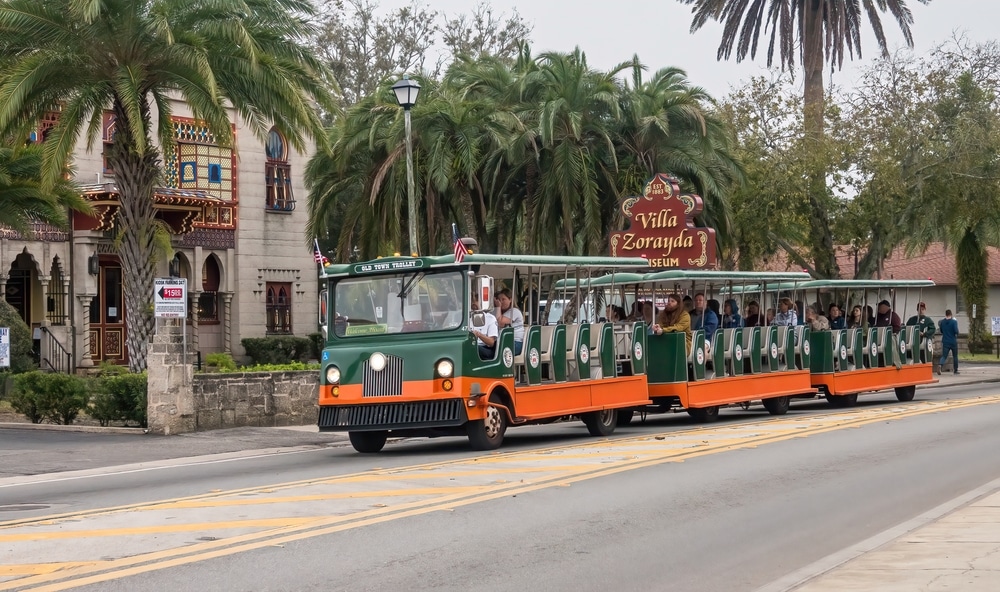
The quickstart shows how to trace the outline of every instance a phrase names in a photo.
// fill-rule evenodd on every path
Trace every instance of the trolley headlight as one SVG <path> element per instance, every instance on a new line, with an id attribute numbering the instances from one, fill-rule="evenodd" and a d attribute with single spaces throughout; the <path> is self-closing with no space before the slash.
<path id="1" fill-rule="evenodd" d="M 327 384 L 339 384 L 341 377 L 341 373 L 338 367 L 331 365 L 327 367 L 325 376 Z"/>
<path id="2" fill-rule="evenodd" d="M 449 378 L 453 375 L 454 367 L 452 361 L 445 359 L 438 362 L 436 366 L 436 371 L 438 375 L 442 378 Z"/>
<path id="3" fill-rule="evenodd" d="M 386 356 L 379 352 L 375 352 L 370 356 L 369 361 L 369 365 L 371 370 L 375 372 L 380 372 L 386 367 L 387 361 Z"/>

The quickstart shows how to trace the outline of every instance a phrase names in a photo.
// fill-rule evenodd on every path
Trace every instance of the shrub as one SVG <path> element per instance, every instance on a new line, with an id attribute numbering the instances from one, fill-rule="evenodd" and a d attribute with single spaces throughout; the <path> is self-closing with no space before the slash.
<path id="1" fill-rule="evenodd" d="M 46 374 L 36 371 L 15 375 L 13 391 L 10 396 L 10 404 L 15 411 L 24 415 L 33 423 L 38 424 L 45 418 L 45 413 L 40 404 L 40 393 L 44 392 L 43 380 Z"/>
<path id="2" fill-rule="evenodd" d="M 104 427 L 112 422 L 119 421 L 127 425 L 131 422 L 145 428 L 147 424 L 147 377 L 145 372 L 141 373 L 132 373 L 110 374 L 98 377 L 93 385 L 94 394 L 87 413 Z"/>
<path id="3" fill-rule="evenodd" d="M 78 415 L 88 404 L 88 391 L 86 381 L 78 376 L 34 371 L 20 374 L 15 377 L 15 391 L 11 398 L 12 407 L 34 423 L 40 423 L 43 419 L 66 425 L 72 424 Z"/>
<path id="4" fill-rule="evenodd" d="M 33 353 L 32 331 L 24 322 L 17 311 L 0 297 L 0 327 L 8 327 L 10 331 L 10 349 L 11 365 L 8 372 L 15 374 L 27 372 L 37 368 Z"/>
<path id="5" fill-rule="evenodd" d="M 313 344 L 311 340 L 303 337 L 281 336 L 282 337 L 244 338 L 241 342 L 252 364 L 286 364 L 292 362 L 304 362 L 308 360 L 312 352 Z"/>
<path id="6" fill-rule="evenodd" d="M 311 359 L 320 360 L 322 352 L 325 346 L 325 339 L 322 333 L 312 333 L 308 335 L 308 337 L 312 344 Z"/>
<path id="7" fill-rule="evenodd" d="M 261 364 L 241 367 L 239 371 L 246 372 L 271 372 L 294 371 L 316 370 L 317 371 L 321 368 L 321 364 L 310 364 L 302 362 L 292 362 L 285 364 Z"/>
<path id="8" fill-rule="evenodd" d="M 205 364 L 209 366 L 215 366 L 224 371 L 236 371 L 236 363 L 230 354 L 226 353 L 210 353 L 205 356 Z"/>

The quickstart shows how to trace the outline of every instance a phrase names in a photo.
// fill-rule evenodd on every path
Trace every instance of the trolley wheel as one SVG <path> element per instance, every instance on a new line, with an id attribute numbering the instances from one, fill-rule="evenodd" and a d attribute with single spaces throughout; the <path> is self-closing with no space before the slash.
<path id="1" fill-rule="evenodd" d="M 696 421 L 702 423 L 712 422 L 718 420 L 719 416 L 719 406 L 710 406 L 712 407 L 698 408 L 688 408 L 687 413 Z"/>
<path id="2" fill-rule="evenodd" d="M 466 427 L 471 447 L 476 450 L 493 450 L 499 448 L 503 441 L 507 425 L 506 415 L 501 409 L 491 404 L 487 407 L 486 418 L 467 422 Z M 499 397 L 491 394 L 490 403 L 501 403 Z"/>
<path id="3" fill-rule="evenodd" d="M 619 415 L 617 409 L 607 409 L 605 410 L 585 413 L 580 416 L 592 436 L 610 436 L 615 430 Z"/>
<path id="4" fill-rule="evenodd" d="M 850 407 L 856 405 L 858 394 L 844 395 L 835 395 L 827 394 L 826 397 L 828 403 L 831 407 L 840 408 Z"/>
<path id="5" fill-rule="evenodd" d="M 630 408 L 628 409 L 619 409 L 618 411 L 616 425 L 619 427 L 626 427 L 630 425 L 633 419 L 634 415 L 634 410 Z"/>
<path id="6" fill-rule="evenodd" d="M 901 402 L 905 402 L 912 401 L 915 395 L 916 385 L 910 385 L 912 386 L 899 387 L 895 388 L 895 392 L 897 399 Z"/>
<path id="7" fill-rule="evenodd" d="M 367 431 L 365 432 L 349 432 L 349 440 L 356 451 L 362 453 L 377 453 L 382 450 L 387 440 L 388 431 Z"/>
<path id="8" fill-rule="evenodd" d="M 790 399 L 789 395 L 764 399 L 763 398 L 762 403 L 766 410 L 772 415 L 783 415 L 787 413 L 789 409 Z"/>

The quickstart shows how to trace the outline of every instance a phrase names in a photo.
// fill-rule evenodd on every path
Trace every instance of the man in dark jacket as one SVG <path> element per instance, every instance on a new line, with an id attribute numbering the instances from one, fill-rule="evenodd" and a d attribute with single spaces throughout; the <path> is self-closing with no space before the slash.
<path id="1" fill-rule="evenodd" d="M 899 316 L 891 310 L 891 306 L 888 300 L 882 300 L 878 305 L 874 325 L 876 327 L 892 327 L 893 333 L 898 333 L 901 328 L 901 321 Z"/>
<path id="2" fill-rule="evenodd" d="M 958 367 L 957 349 L 958 343 L 957 339 L 959 330 L 957 320 L 952 317 L 952 311 L 949 309 L 945 311 L 945 318 L 939 321 L 939 326 L 942 336 L 942 355 L 939 362 L 938 375 L 946 362 L 949 351 L 953 354 L 953 368 L 954 374 L 959 374 Z"/>
<path id="3" fill-rule="evenodd" d="M 936 332 L 933 320 L 925 314 L 926 306 L 924 302 L 919 302 L 917 306 L 917 314 L 909 318 L 906 322 L 906 326 L 919 326 L 919 331 L 923 339 L 928 340 L 933 338 Z"/>

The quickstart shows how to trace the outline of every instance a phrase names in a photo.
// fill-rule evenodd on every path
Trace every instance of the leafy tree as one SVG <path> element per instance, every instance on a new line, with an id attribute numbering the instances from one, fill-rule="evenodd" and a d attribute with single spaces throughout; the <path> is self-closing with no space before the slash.
<path id="1" fill-rule="evenodd" d="M 473 8 L 472 14 L 460 14 L 446 21 L 442 29 L 442 41 L 454 57 L 464 56 L 476 59 L 483 57 L 492 57 L 509 63 L 517 58 L 520 48 L 530 37 L 533 27 L 524 21 L 515 8 L 509 15 L 505 13 L 496 14 L 489 2 L 481 2 Z"/>
<path id="2" fill-rule="evenodd" d="M 803 108 L 803 123 L 807 141 L 806 150 L 821 150 L 824 127 L 825 98 L 823 72 L 825 64 L 841 67 L 845 57 L 861 56 L 861 36 L 863 23 L 867 19 L 883 54 L 888 51 L 880 14 L 888 11 L 899 25 L 908 46 L 913 44 L 910 28 L 913 19 L 905 0 L 760 0 L 753 2 L 742 0 L 678 0 L 683 4 L 692 5 L 693 18 L 691 30 L 696 31 L 710 20 L 723 22 L 723 32 L 717 55 L 718 59 L 729 59 L 735 50 L 737 61 L 756 57 L 761 31 L 771 31 L 767 51 L 767 65 L 772 66 L 777 49 L 778 63 L 784 68 L 795 70 L 797 53 L 801 59 L 804 77 Z M 825 277 L 835 277 L 838 273 L 829 219 L 830 199 L 826 184 L 827 171 L 821 168 L 821 158 L 814 161 L 815 168 L 809 172 L 810 185 L 807 194 L 809 202 L 810 255 L 815 264 L 815 273 Z M 930 0 L 917 0 L 926 4 Z"/>
<path id="3" fill-rule="evenodd" d="M 314 8 L 305 0 L 0 0 L 0 62 L 5 66 L 0 77 L 0 134 L 19 136 L 49 112 L 61 107 L 60 117 L 43 145 L 44 180 L 49 188 L 57 184 L 81 134 L 92 144 L 100 129 L 104 109 L 110 108 L 116 120 L 116 135 L 105 155 L 114 172 L 121 205 L 118 211 L 121 233 L 118 250 L 123 268 L 130 367 L 136 371 L 146 368 L 146 346 L 152 329 L 152 287 L 157 259 L 157 227 L 152 195 L 160 176 L 160 153 L 173 147 L 172 98 L 182 98 L 222 145 L 232 144 L 231 112 L 240 116 L 251 132 L 263 139 L 273 123 L 297 149 L 304 150 L 309 137 L 321 136 L 321 124 L 314 104 L 332 109 L 324 81 L 325 70 L 302 43 L 312 29 L 308 23 Z"/>
<path id="4" fill-rule="evenodd" d="M 428 51 L 433 45 L 440 26 L 438 22 L 439 12 L 425 8 L 415 0 L 410 5 L 399 8 L 383 16 L 377 15 L 378 3 L 370 0 L 325 0 L 317 19 L 318 29 L 313 41 L 314 48 L 320 59 L 327 64 L 339 84 L 341 104 L 345 107 L 356 103 L 376 90 L 389 77 L 401 72 L 419 73 L 424 70 Z"/>

